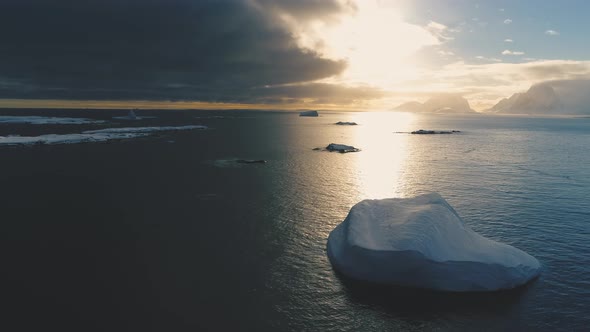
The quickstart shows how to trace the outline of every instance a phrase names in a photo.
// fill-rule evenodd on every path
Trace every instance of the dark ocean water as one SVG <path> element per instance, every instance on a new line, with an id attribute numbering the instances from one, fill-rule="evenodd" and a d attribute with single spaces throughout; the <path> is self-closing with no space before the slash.
<path id="1" fill-rule="evenodd" d="M 207 330 L 381 331 L 532 330 L 585 330 L 590 324 L 590 119 L 410 115 L 401 113 L 322 113 L 319 118 L 304 118 L 288 112 L 209 111 L 143 111 L 159 118 L 133 122 L 132 126 L 206 124 L 210 130 L 179 132 L 121 142 L 25 147 L 0 147 L 0 201 L 4 250 L 3 271 L 6 330 L 54 329 L 63 331 L 120 330 L 166 331 Z M 541 277 L 521 289 L 502 293 L 461 295 L 369 286 L 344 279 L 334 273 L 326 257 L 326 240 L 330 231 L 345 218 L 351 206 L 365 198 L 406 197 L 433 191 L 442 194 L 472 228 L 487 237 L 521 248 L 540 260 L 544 267 Z M 77 132 L 99 125 L 0 125 L 0 135 Z M 77 116 L 108 119 L 120 111 L 28 111 L 37 114 Z M 343 154 L 311 150 L 333 142 L 354 145 L 362 152 Z M 405 132 L 418 129 L 461 130 L 457 135 L 410 135 Z M 267 164 L 235 164 L 233 159 L 266 159 Z M 357 121 L 359 126 L 335 126 L 336 121 Z"/>

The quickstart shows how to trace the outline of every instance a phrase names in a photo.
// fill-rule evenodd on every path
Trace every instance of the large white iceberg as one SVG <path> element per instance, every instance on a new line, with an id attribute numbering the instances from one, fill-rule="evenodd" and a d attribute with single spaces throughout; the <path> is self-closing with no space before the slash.
<path id="1" fill-rule="evenodd" d="M 440 195 L 433 193 L 406 199 L 363 200 L 352 207 L 346 219 L 333 230 L 328 237 L 327 252 L 333 267 L 344 275 L 354 279 L 372 282 L 445 291 L 491 291 L 513 288 L 524 284 L 540 274 L 541 265 L 534 257 L 512 246 L 494 241 L 484 237 L 470 229 L 447 202 Z"/>

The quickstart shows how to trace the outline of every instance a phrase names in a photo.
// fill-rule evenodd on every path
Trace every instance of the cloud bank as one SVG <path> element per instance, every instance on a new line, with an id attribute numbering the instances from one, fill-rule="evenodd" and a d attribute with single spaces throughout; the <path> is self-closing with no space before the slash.
<path id="1" fill-rule="evenodd" d="M 0 6 L 0 38 L 2 45 L 0 56 L 0 97 L 25 99 L 194 100 L 214 102 L 264 102 L 275 97 L 279 89 L 283 95 L 289 95 L 287 87 L 276 89 L 270 95 L 261 87 L 302 84 L 338 75 L 346 68 L 346 60 L 328 58 L 311 49 L 301 48 L 282 18 L 287 17 L 299 21 L 334 20 L 340 15 L 354 11 L 354 7 L 335 0 L 274 1 L 266 0 L 206 0 L 200 1 L 178 0 L 122 0 L 80 1 L 5 0 Z M 347 87 L 342 93 L 349 93 L 354 88 Z M 303 89 L 299 85 L 294 90 L 296 94 Z M 366 87 L 357 92 L 364 95 Z M 333 94 L 339 87 L 331 87 Z"/>

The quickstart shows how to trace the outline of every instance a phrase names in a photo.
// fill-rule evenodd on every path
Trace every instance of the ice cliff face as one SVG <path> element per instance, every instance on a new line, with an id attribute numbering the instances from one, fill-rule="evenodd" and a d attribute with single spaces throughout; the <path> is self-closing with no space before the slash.
<path id="1" fill-rule="evenodd" d="M 364 200 L 353 206 L 346 219 L 331 232 L 328 239 L 327 250 L 330 261 L 336 270 L 349 277 L 370 282 L 399 285 L 445 291 L 490 291 L 513 288 L 525 284 L 540 273 L 541 265 L 536 259 L 523 251 L 506 244 L 500 243 L 484 237 L 470 229 L 447 202 L 437 194 L 429 194 L 407 199 Z"/>

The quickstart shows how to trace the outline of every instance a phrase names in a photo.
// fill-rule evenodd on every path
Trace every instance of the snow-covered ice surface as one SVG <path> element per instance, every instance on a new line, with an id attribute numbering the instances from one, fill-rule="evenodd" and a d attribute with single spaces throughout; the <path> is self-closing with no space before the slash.
<path id="1" fill-rule="evenodd" d="M 327 250 L 330 261 L 336 270 L 351 278 L 365 281 L 445 291 L 492 291 L 513 288 L 524 284 L 539 275 L 541 266 L 537 259 L 515 247 L 488 239 L 470 229 L 448 203 L 439 194 L 433 193 L 405 199 L 364 200 L 352 207 L 346 219 L 331 232 L 328 238 Z"/>
<path id="2" fill-rule="evenodd" d="M 36 125 L 55 124 L 85 124 L 104 123 L 105 121 L 101 120 L 97 120 L 85 118 L 56 117 L 32 116 L 0 116 L 0 124 L 32 124 Z"/>
<path id="3" fill-rule="evenodd" d="M 187 126 L 142 127 L 112 128 L 85 131 L 81 133 L 65 134 L 51 134 L 36 136 L 0 136 L 0 145 L 22 145 L 45 144 L 68 144 L 94 142 L 103 142 L 111 140 L 118 140 L 135 138 L 148 136 L 156 132 L 171 131 L 202 129 L 207 129 L 207 126 L 195 125 Z"/>
<path id="4" fill-rule="evenodd" d="M 0 145 L 22 145 L 45 144 L 68 144 L 92 142 L 103 142 L 111 140 L 117 140 L 133 138 L 150 135 L 149 134 L 139 133 L 117 133 L 105 134 L 99 133 L 101 134 L 51 134 L 36 136 L 8 136 L 4 137 L 0 136 Z"/>

